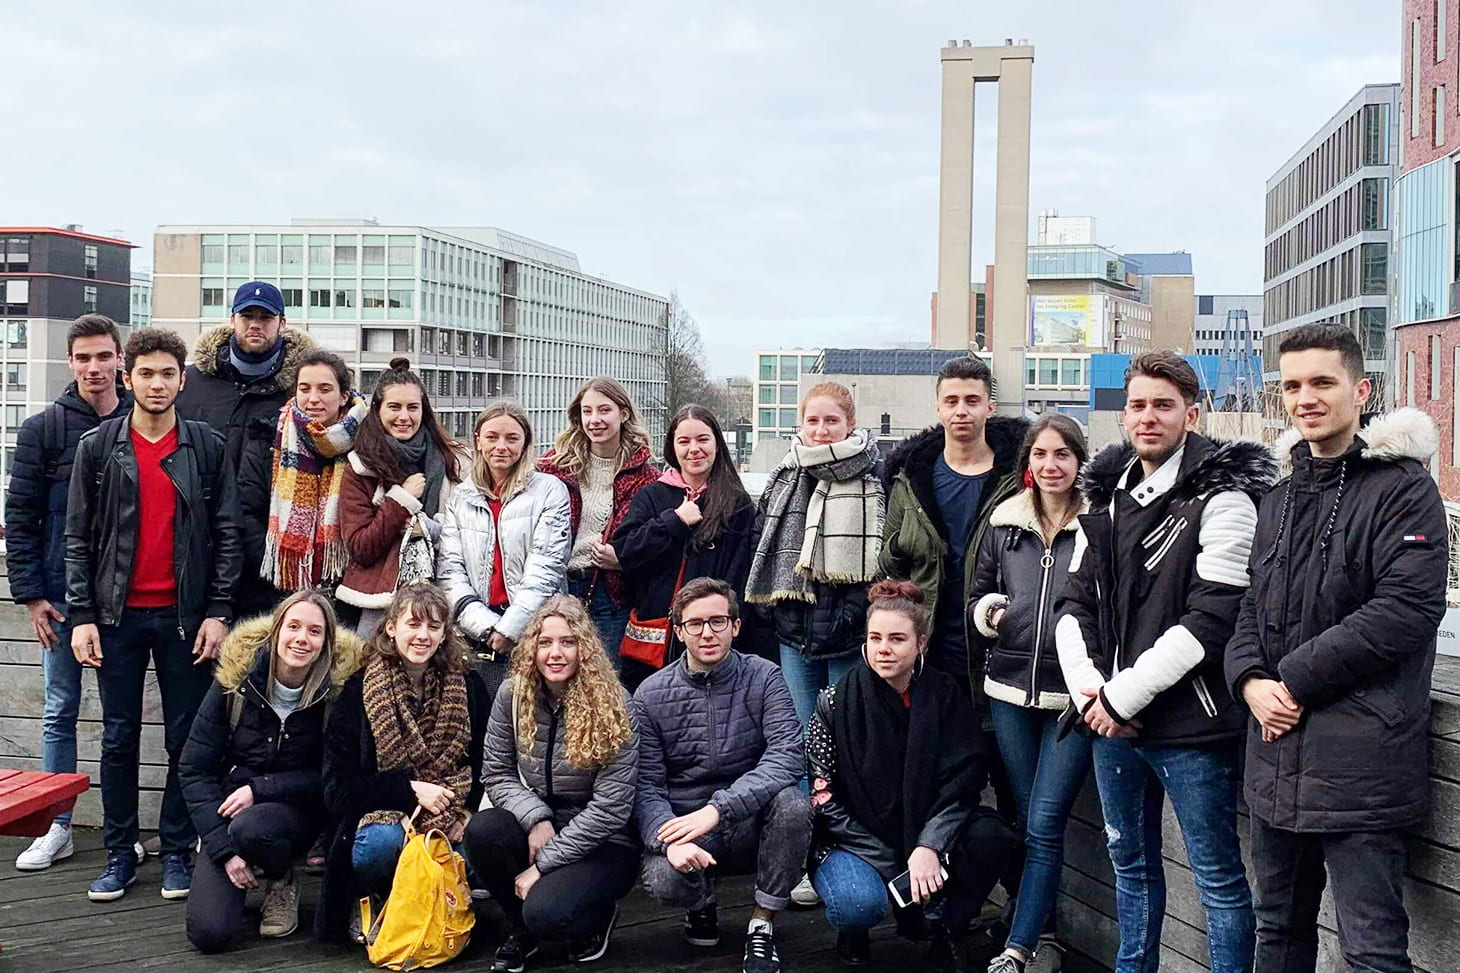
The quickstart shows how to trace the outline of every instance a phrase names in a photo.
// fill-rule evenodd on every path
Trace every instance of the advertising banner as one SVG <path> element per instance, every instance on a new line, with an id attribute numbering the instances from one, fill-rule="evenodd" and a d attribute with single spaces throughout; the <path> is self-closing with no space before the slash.
<path id="1" fill-rule="evenodd" d="M 1042 295 L 1031 298 L 1030 346 L 1047 346 L 1054 345 L 1103 347 L 1105 343 L 1104 330 L 1104 296 L 1087 295 Z"/>

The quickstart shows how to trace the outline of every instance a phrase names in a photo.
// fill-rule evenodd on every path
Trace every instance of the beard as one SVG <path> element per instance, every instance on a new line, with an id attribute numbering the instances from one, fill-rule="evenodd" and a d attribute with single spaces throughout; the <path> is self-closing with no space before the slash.
<path id="1" fill-rule="evenodd" d="M 142 411 L 150 415 L 161 415 L 165 414 L 171 410 L 175 403 L 176 396 L 174 395 L 165 406 L 156 406 L 149 404 L 144 398 L 135 398 L 135 405 Z"/>

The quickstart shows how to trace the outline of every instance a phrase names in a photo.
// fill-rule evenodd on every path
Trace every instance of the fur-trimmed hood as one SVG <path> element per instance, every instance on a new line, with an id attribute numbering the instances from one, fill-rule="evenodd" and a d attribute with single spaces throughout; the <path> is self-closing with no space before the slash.
<path id="1" fill-rule="evenodd" d="M 260 663 L 262 653 L 268 649 L 267 642 L 272 624 L 272 615 L 264 615 L 238 622 L 231 630 L 221 646 L 215 675 L 215 679 L 224 690 L 235 691 Z M 364 665 L 365 643 L 354 631 L 343 626 L 337 626 L 335 643 L 330 663 L 329 679 L 330 695 L 334 696 L 349 677 Z"/>
<path id="2" fill-rule="evenodd" d="M 1270 450 L 1263 444 L 1243 441 L 1223 442 L 1192 432 L 1187 435 L 1177 481 L 1168 493 L 1173 501 L 1189 500 L 1202 495 L 1236 491 L 1247 493 L 1256 503 L 1277 478 L 1277 464 Z M 1107 509 L 1123 475 L 1136 459 L 1134 447 L 1128 442 L 1106 446 L 1082 470 L 1079 484 L 1092 509 Z"/>
<path id="3" fill-rule="evenodd" d="M 892 450 L 882 468 L 884 492 L 889 496 L 899 475 L 906 474 L 910 486 L 920 505 L 945 537 L 947 532 L 940 515 L 933 485 L 934 466 L 944 447 L 944 428 L 940 425 L 934 425 L 908 438 Z M 993 415 L 986 421 L 985 438 L 994 454 L 993 472 L 1000 477 L 1013 470 L 1029 424 L 1023 417 Z"/>
<path id="4" fill-rule="evenodd" d="M 299 359 L 317 346 L 306 332 L 286 328 L 282 334 L 284 352 L 282 365 L 272 378 L 261 381 L 252 387 L 264 393 L 282 390 L 291 393 L 295 386 Z M 200 373 L 219 378 L 219 353 L 233 333 L 231 325 L 224 325 L 201 334 L 194 348 L 192 363 Z"/>
<path id="5" fill-rule="evenodd" d="M 1033 503 L 1033 489 L 1026 488 L 1002 502 L 992 511 L 989 522 L 990 527 L 1006 526 L 1024 529 L 1040 533 L 1039 519 Z M 1079 520 L 1073 517 L 1061 530 L 1071 532 L 1079 530 Z M 1088 503 L 1083 501 L 1078 512 L 1082 514 L 1088 511 Z"/>
<path id="6" fill-rule="evenodd" d="M 1363 442 L 1358 451 L 1361 459 L 1378 462 L 1391 462 L 1408 459 L 1424 464 L 1438 451 L 1440 444 L 1439 430 L 1432 417 L 1417 408 L 1403 407 L 1384 414 L 1373 414 L 1361 428 L 1357 438 Z M 1302 441 L 1298 428 L 1288 428 L 1271 447 L 1283 477 L 1292 473 L 1293 453 Z"/>

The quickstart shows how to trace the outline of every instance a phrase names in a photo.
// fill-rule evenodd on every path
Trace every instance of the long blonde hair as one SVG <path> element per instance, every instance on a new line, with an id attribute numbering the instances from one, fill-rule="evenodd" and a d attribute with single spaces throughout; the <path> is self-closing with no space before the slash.
<path id="1" fill-rule="evenodd" d="M 504 504 L 524 490 L 535 468 L 535 462 L 530 458 L 533 442 L 533 433 L 530 421 L 524 409 L 514 401 L 505 399 L 491 401 L 478 416 L 473 429 L 473 447 L 475 451 L 472 464 L 472 480 L 484 496 L 493 497 Z M 476 444 L 481 428 L 490 420 L 501 416 L 508 416 L 517 422 L 525 435 L 522 454 L 512 468 L 499 495 L 494 491 L 493 479 L 484 454 Z"/>
<path id="2" fill-rule="evenodd" d="M 511 677 L 516 679 L 513 706 L 518 750 L 530 753 L 534 747 L 537 727 L 536 707 L 542 681 L 536 664 L 537 642 L 546 618 L 561 617 L 578 643 L 578 670 L 570 681 L 562 698 L 566 758 L 572 766 L 582 769 L 600 767 L 615 759 L 631 739 L 633 733 L 624 691 L 599 638 L 595 625 L 579 600 L 566 594 L 551 596 L 528 623 L 512 655 Z"/>
<path id="3" fill-rule="evenodd" d="M 620 408 L 623 413 L 618 454 L 616 458 L 616 470 L 622 470 L 637 451 L 649 444 L 648 434 L 639 421 L 629 393 L 618 381 L 610 377 L 600 376 L 586 381 L 568 405 L 566 411 L 568 426 L 555 442 L 553 462 L 565 472 L 580 477 L 589 468 L 591 444 L 582 425 L 581 405 L 586 394 L 591 391 L 598 392 Z"/>

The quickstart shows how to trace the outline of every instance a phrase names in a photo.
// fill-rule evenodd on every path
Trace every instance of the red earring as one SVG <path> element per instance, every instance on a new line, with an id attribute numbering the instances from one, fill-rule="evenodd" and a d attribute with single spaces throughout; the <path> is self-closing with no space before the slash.
<path id="1" fill-rule="evenodd" d="M 1031 469 L 1026 469 L 1023 476 L 1023 483 L 1025 488 L 1032 489 L 1034 486 L 1034 480 Z"/>

